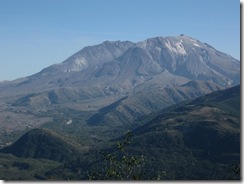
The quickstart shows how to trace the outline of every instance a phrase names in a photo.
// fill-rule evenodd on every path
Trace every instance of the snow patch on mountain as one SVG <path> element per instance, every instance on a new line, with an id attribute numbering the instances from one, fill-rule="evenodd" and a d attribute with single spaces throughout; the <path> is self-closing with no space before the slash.
<path id="1" fill-rule="evenodd" d="M 200 47 L 201 46 L 196 43 L 193 43 L 194 46 Z"/>
<path id="2" fill-rule="evenodd" d="M 166 47 L 172 52 L 176 54 L 182 55 L 186 55 L 186 51 L 182 43 L 184 41 L 180 42 L 182 41 L 175 43 L 175 47 L 171 44 L 169 40 L 167 39 L 165 43 Z"/>
<path id="3" fill-rule="evenodd" d="M 159 52 L 161 52 L 162 49 L 161 48 L 156 46 L 155 49 Z"/>
<path id="4" fill-rule="evenodd" d="M 75 65 L 78 66 L 82 67 L 83 66 L 88 66 L 88 64 L 86 60 L 84 59 L 86 58 L 81 57 L 83 58 L 76 58 L 75 61 Z"/>
<path id="5" fill-rule="evenodd" d="M 166 40 L 165 44 L 168 49 L 172 52 L 175 52 L 176 50 L 171 44 L 169 40 Z"/>
<path id="6" fill-rule="evenodd" d="M 67 67 L 64 71 L 65 72 L 74 72 L 81 71 L 83 69 L 88 67 L 88 63 L 84 57 L 80 57 L 82 58 L 76 58 L 73 63 L 69 64 L 71 65 Z"/>
<path id="7" fill-rule="evenodd" d="M 179 54 L 186 55 L 186 49 L 185 51 L 184 47 L 180 41 L 179 43 L 177 43 L 175 44 L 177 49 L 177 53 Z"/>
<path id="8" fill-rule="evenodd" d="M 70 119 L 65 123 L 68 125 L 72 123 L 72 119 Z"/>
<path id="9" fill-rule="evenodd" d="M 197 45 L 197 41 L 192 39 L 191 39 L 191 43 L 192 42 L 194 46 L 199 47 L 201 46 L 198 44 Z"/>

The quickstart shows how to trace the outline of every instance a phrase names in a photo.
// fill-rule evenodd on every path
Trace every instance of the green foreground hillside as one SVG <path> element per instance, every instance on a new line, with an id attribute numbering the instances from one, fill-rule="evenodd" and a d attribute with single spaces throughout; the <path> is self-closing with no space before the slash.
<path id="1" fill-rule="evenodd" d="M 87 150 L 74 140 L 48 130 L 32 130 L 23 136 L 11 146 L 2 149 L 0 157 L 0 178 L 5 180 L 26 179 L 43 179 L 64 180 L 69 179 L 74 180 L 89 179 L 89 172 L 99 173 L 102 177 L 108 171 L 109 165 L 107 161 L 108 155 L 114 156 L 120 160 L 125 156 L 128 158 L 135 158 L 143 156 L 143 161 L 140 165 L 139 179 L 146 180 L 156 179 L 159 174 L 161 180 L 240 180 L 240 85 L 232 88 L 215 92 L 188 102 L 173 106 L 143 118 L 141 122 L 142 125 L 131 131 L 132 136 L 130 142 L 124 149 L 123 154 L 117 149 L 118 145 L 117 142 L 123 142 L 124 136 L 111 140 L 101 150 L 101 142 L 98 149 Z M 96 179 L 110 179 L 101 177 Z"/>

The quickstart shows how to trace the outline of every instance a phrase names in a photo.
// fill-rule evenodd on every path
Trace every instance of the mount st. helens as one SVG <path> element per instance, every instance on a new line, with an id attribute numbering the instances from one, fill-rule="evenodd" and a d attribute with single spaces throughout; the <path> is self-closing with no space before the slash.
<path id="1" fill-rule="evenodd" d="M 127 124 L 133 127 L 133 123 L 136 119 L 155 111 L 157 111 L 176 103 L 203 95 L 210 92 L 240 84 L 240 62 L 229 55 L 221 52 L 208 45 L 188 36 L 181 35 L 174 37 L 158 37 L 152 38 L 136 43 L 128 41 L 107 41 L 98 45 L 86 47 L 63 62 L 46 68 L 34 75 L 12 81 L 0 83 L 0 130 L 4 136 L 1 137 L 3 144 L 11 139 L 9 133 L 18 131 L 23 132 L 26 128 L 30 129 L 43 126 L 66 132 L 67 129 L 75 130 L 79 126 L 86 130 L 88 135 L 94 129 L 94 125 L 103 126 L 102 130 L 106 132 L 108 128 L 120 126 L 126 129 Z"/>
<path id="2" fill-rule="evenodd" d="M 53 65 L 34 75 L 24 78 L 9 82 L 2 83 L 0 86 L 5 88 L 1 92 L 1 96 L 4 94 L 13 95 L 30 93 L 30 88 L 32 93 L 50 90 L 57 88 L 64 88 L 73 87 L 83 89 L 88 98 L 90 89 L 96 90 L 99 94 L 89 95 L 94 96 L 109 93 L 115 94 L 116 92 L 120 94 L 130 90 L 146 82 L 158 78 L 154 83 L 157 83 L 161 75 L 166 80 L 171 77 L 176 82 L 170 81 L 161 81 L 164 85 L 183 83 L 190 80 L 208 80 L 216 83 L 222 86 L 230 86 L 239 84 L 240 62 L 228 55 L 220 52 L 210 46 L 192 38 L 183 35 L 175 37 L 161 37 L 151 38 L 137 43 L 133 43 L 128 41 L 123 42 L 119 41 L 111 42 L 107 41 L 98 45 L 86 47 L 69 58 L 62 63 Z M 8 93 L 10 89 L 17 89 Z"/>

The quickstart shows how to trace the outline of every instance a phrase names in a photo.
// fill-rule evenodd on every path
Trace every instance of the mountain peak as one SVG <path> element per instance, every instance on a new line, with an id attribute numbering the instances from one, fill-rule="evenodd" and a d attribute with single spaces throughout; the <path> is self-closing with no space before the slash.
<path id="1" fill-rule="evenodd" d="M 132 42 L 127 40 L 125 41 L 117 40 L 115 41 L 107 40 L 103 42 L 100 44 L 110 45 L 114 45 L 127 44 L 135 44 Z"/>
<path id="2" fill-rule="evenodd" d="M 130 47 L 135 44 L 133 42 L 127 41 L 106 41 L 99 44 L 93 46 L 89 46 L 85 47 L 61 63 L 59 64 L 53 65 L 51 66 L 52 70 L 51 71 L 53 71 L 53 69 L 57 70 L 62 73 L 66 73 L 83 71 L 89 67 L 92 67 L 96 65 L 102 64 L 120 56 L 122 54 Z M 49 67 L 44 71 L 50 71 Z"/>
<path id="3" fill-rule="evenodd" d="M 107 86 L 113 85 L 113 90 L 117 93 L 123 93 L 124 90 L 132 90 L 135 86 L 144 84 L 145 82 L 164 75 L 165 71 L 175 76 L 184 78 L 186 80 L 208 80 L 222 86 L 232 86 L 240 83 L 240 62 L 232 57 L 217 50 L 187 35 L 178 35 L 180 36 L 157 37 L 149 38 L 145 40 L 135 43 L 128 41 L 106 41 L 98 45 L 90 46 L 84 48 L 67 59 L 63 63 L 53 65 L 32 76 L 28 77 L 16 84 L 17 82 L 9 84 L 20 86 L 31 86 L 31 89 L 36 91 L 43 90 L 43 86 L 47 89 L 52 89 L 58 87 L 69 87 L 93 86 L 95 91 L 108 90 Z M 28 91 L 23 87 L 24 92 Z"/>

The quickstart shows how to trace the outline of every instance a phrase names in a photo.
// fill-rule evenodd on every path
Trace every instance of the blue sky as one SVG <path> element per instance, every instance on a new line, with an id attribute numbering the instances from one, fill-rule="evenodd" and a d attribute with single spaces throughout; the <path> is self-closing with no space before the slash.
<path id="1" fill-rule="evenodd" d="M 159 36 L 176 36 L 182 33 L 209 44 L 219 50 L 227 53 L 240 60 L 240 1 L 236 0 L 0 0 L 0 81 L 5 80 L 11 80 L 33 74 L 52 64 L 61 62 L 84 47 L 90 45 L 98 44 L 107 40 L 128 40 L 136 42 L 152 37 Z"/>

